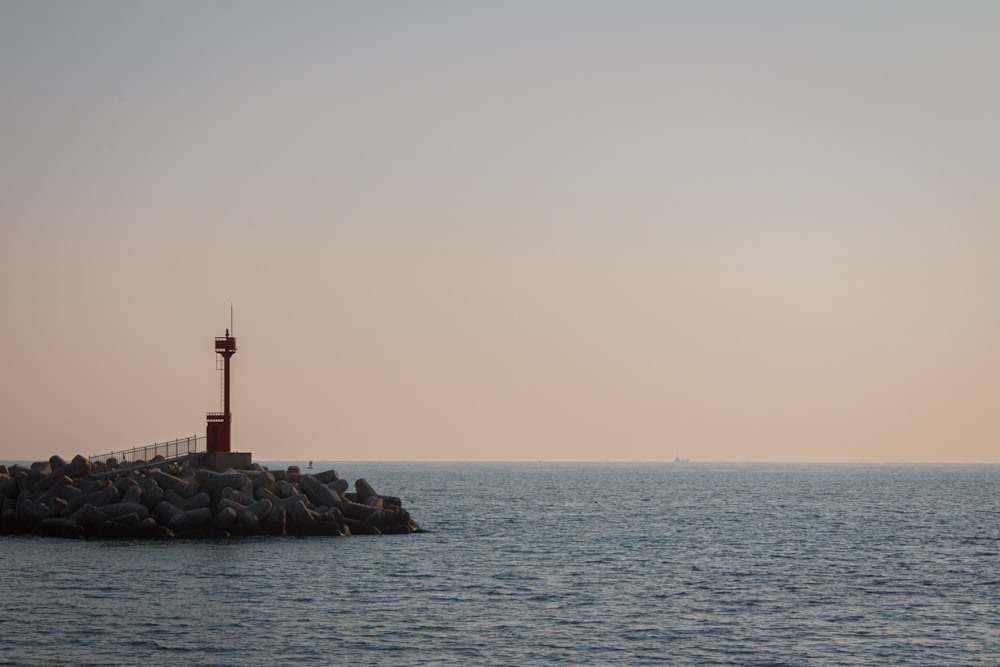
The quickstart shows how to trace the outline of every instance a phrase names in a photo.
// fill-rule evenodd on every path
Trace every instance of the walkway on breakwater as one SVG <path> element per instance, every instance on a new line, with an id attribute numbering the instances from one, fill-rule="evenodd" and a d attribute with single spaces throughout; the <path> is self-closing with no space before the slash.
<path id="1" fill-rule="evenodd" d="M 123 472 L 135 472 L 166 465 L 174 465 L 204 459 L 207 455 L 205 444 L 207 438 L 195 435 L 188 437 L 175 439 L 175 440 L 97 455 L 91 455 L 88 459 L 91 465 L 102 464 L 111 469 L 103 472 L 91 473 L 96 477 L 100 478 L 119 474 Z"/>

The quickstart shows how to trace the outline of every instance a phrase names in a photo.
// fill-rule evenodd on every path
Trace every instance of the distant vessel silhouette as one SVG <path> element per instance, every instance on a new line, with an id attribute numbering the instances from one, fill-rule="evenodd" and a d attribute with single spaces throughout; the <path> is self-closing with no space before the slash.
<path id="1" fill-rule="evenodd" d="M 682 459 L 678 456 L 675 456 L 674 463 L 688 463 L 690 459 Z"/>

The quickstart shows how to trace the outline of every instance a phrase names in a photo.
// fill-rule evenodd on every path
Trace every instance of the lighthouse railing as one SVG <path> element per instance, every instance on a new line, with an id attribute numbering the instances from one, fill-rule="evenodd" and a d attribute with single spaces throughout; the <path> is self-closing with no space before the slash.
<path id="1" fill-rule="evenodd" d="M 121 465 L 132 465 L 140 463 L 148 463 L 159 457 L 168 460 L 174 459 L 206 451 L 206 436 L 193 435 L 188 437 L 178 438 L 174 440 L 96 455 L 91 455 L 89 459 L 91 463 L 107 463 L 109 459 L 114 459 Z"/>

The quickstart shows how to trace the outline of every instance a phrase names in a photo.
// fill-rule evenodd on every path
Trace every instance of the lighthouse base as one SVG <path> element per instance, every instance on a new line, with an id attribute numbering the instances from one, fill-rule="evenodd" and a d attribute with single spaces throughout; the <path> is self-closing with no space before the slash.
<path id="1" fill-rule="evenodd" d="M 252 463 L 252 453 L 244 452 L 208 452 L 203 460 L 202 467 L 217 472 L 223 472 L 229 469 L 240 470 L 244 470 L 249 469 Z"/>

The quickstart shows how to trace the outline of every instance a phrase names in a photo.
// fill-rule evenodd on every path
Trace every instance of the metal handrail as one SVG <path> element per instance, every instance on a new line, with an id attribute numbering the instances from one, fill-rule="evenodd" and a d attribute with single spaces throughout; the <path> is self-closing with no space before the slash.
<path id="1" fill-rule="evenodd" d="M 115 451 L 104 454 L 89 456 L 90 463 L 104 463 L 113 458 L 123 465 L 133 462 L 143 461 L 147 462 L 160 455 L 165 459 L 173 459 L 192 454 L 206 452 L 206 436 L 193 435 L 188 437 L 175 439 L 171 441 L 136 447 L 130 449 Z"/>

